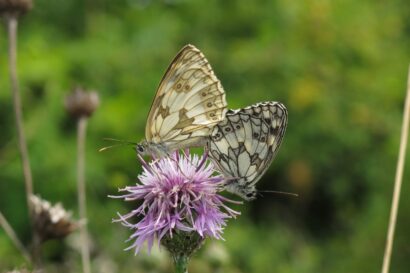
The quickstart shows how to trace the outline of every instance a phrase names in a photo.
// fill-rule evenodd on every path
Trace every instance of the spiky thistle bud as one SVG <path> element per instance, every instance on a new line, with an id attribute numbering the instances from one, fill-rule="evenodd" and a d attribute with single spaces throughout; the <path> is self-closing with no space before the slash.
<path id="1" fill-rule="evenodd" d="M 87 91 L 80 87 L 76 87 L 70 95 L 65 98 L 65 107 L 69 114 L 77 118 L 88 117 L 92 115 L 94 111 L 98 108 L 100 102 L 99 97 L 96 91 Z"/>

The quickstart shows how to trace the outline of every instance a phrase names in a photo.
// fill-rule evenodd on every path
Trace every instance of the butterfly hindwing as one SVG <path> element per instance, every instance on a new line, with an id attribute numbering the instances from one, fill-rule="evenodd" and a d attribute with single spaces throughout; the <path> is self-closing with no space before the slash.
<path id="1" fill-rule="evenodd" d="M 226 176 L 229 181 L 226 186 L 227 190 L 240 196 L 247 200 L 253 199 L 256 194 L 255 184 L 267 170 L 275 156 L 281 143 L 287 124 L 287 110 L 281 103 L 275 102 L 265 102 L 256 104 L 246 108 L 238 110 L 229 110 L 226 115 L 224 120 L 214 127 L 208 143 L 208 148 L 211 156 L 222 173 Z"/>
<path id="2" fill-rule="evenodd" d="M 151 143 L 160 143 L 177 148 L 184 148 L 184 142 L 191 141 L 195 138 L 203 138 L 209 135 L 213 126 L 222 120 L 226 111 L 226 104 L 225 93 L 220 82 L 214 74 L 212 69 L 207 60 L 204 56 L 198 49 L 191 45 L 187 45 L 176 56 L 168 68 L 159 86 L 148 116 L 145 133 L 147 141 Z"/>

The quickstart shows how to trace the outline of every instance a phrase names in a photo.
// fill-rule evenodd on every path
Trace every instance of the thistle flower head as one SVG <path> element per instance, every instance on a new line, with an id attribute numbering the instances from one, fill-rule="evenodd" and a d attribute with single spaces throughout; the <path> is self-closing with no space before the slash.
<path id="1" fill-rule="evenodd" d="M 224 179 L 220 174 L 214 175 L 214 165 L 207 159 L 207 155 L 202 156 L 192 155 L 187 152 L 180 154 L 176 152 L 170 156 L 155 160 L 148 164 L 138 155 L 143 167 L 143 173 L 138 177 L 140 182 L 134 186 L 129 186 L 119 191 L 127 192 L 123 195 L 111 197 L 124 199 L 126 201 L 140 201 L 140 205 L 126 215 L 119 215 L 119 219 L 114 220 L 136 231 L 128 240 L 134 240 L 133 244 L 126 249 L 134 249 L 137 254 L 144 242 L 148 242 L 148 249 L 150 250 L 156 238 L 159 244 L 163 238 L 163 243 L 168 249 L 180 246 L 181 242 L 177 243 L 170 241 L 174 238 L 184 238 L 188 244 L 195 243 L 198 247 L 205 237 L 212 237 L 221 240 L 223 229 L 226 224 L 226 219 L 234 217 L 240 213 L 227 207 L 224 202 L 235 202 L 225 198 L 219 194 L 223 187 Z M 185 252 L 194 252 L 194 246 L 183 247 Z M 137 223 L 130 223 L 131 218 Z"/>

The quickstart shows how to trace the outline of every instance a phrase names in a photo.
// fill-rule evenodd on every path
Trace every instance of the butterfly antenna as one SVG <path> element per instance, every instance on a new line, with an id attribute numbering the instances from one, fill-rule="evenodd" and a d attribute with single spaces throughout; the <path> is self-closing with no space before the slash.
<path id="1" fill-rule="evenodd" d="M 132 145 L 136 145 L 139 143 L 123 140 L 111 138 L 103 138 L 103 140 L 110 141 L 119 142 L 125 144 Z"/>
<path id="2" fill-rule="evenodd" d="M 101 152 L 105 151 L 109 149 L 121 146 L 123 146 L 126 144 L 116 144 L 108 146 L 98 149 L 100 150 L 97 151 Z"/>
<path id="3" fill-rule="evenodd" d="M 272 193 L 277 194 L 286 195 L 294 197 L 299 197 L 299 195 L 295 193 L 280 191 L 266 190 L 268 191 L 258 191 L 260 194 L 261 192 L 268 193 Z"/>
<path id="4" fill-rule="evenodd" d="M 112 138 L 105 138 L 102 140 L 110 141 L 119 142 L 119 143 L 112 145 L 104 147 L 98 150 L 100 151 L 98 152 L 102 152 L 107 150 L 113 148 L 121 146 L 130 145 L 136 145 L 139 143 L 129 141 L 116 139 Z"/>

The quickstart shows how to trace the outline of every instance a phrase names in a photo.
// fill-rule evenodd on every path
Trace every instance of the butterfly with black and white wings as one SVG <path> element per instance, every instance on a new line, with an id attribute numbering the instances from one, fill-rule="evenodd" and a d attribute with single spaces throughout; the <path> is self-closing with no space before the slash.
<path id="1" fill-rule="evenodd" d="M 251 200 L 255 198 L 257 193 L 255 185 L 267 170 L 277 153 L 283 138 L 286 129 L 288 114 L 284 105 L 277 102 L 262 102 L 246 108 L 235 110 L 229 110 L 226 114 L 225 119 L 215 126 L 211 134 L 207 147 L 209 154 L 219 169 L 227 179 L 226 190 L 239 196 L 246 200 Z"/>
<path id="2" fill-rule="evenodd" d="M 145 140 L 136 145 L 136 149 L 139 154 L 144 155 L 148 154 L 157 157 L 161 157 L 170 154 L 172 151 L 189 147 L 205 145 L 214 126 L 223 119 L 227 110 L 226 105 L 225 93 L 220 82 L 215 75 L 207 60 L 200 50 L 191 45 L 186 45 L 177 55 L 171 63 L 161 81 L 151 107 L 146 124 L 145 135 Z"/>

